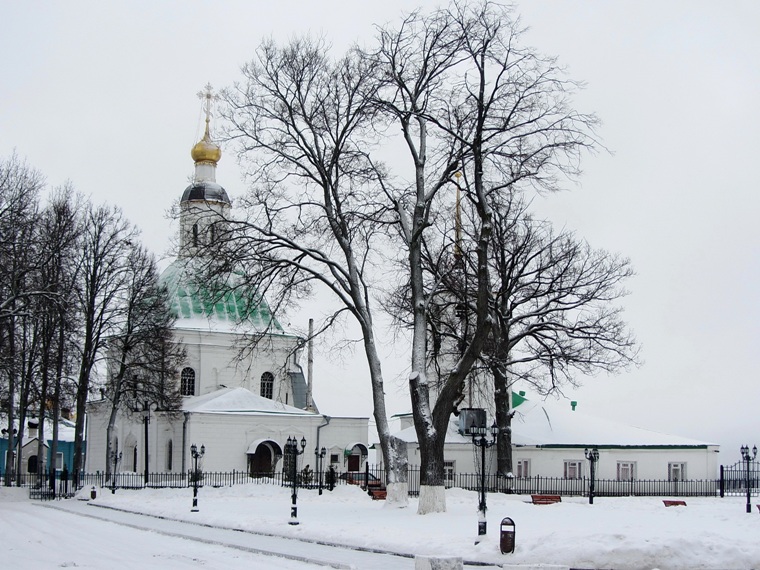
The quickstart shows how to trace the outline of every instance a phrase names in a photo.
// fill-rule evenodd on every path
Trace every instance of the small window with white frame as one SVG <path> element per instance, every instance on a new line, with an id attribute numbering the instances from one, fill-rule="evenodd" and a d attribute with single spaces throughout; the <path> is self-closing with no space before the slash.
<path id="1" fill-rule="evenodd" d="M 617 481 L 630 481 L 636 479 L 636 462 L 624 461 L 619 461 L 617 464 Z"/>
<path id="2" fill-rule="evenodd" d="M 455 461 L 444 461 L 444 480 L 445 488 L 450 488 L 454 486 L 455 480 Z"/>
<path id="3" fill-rule="evenodd" d="M 530 461 L 527 459 L 519 459 L 516 464 L 516 477 L 521 478 L 530 478 Z"/>
<path id="4" fill-rule="evenodd" d="M 57 452 L 56 454 L 55 467 L 56 470 L 62 470 L 64 462 L 63 461 L 63 453 L 61 452 Z"/>
<path id="5" fill-rule="evenodd" d="M 579 460 L 564 460 L 564 479 L 580 479 L 582 471 L 582 462 Z"/>
<path id="6" fill-rule="evenodd" d="M 668 464 L 668 481 L 682 481 L 686 479 L 686 462 L 672 462 Z"/>

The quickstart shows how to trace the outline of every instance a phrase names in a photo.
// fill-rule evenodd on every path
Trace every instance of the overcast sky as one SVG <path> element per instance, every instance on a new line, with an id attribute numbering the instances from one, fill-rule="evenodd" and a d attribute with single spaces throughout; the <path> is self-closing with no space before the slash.
<path id="1" fill-rule="evenodd" d="M 760 134 L 760 3 L 754 2 L 559 1 L 533 0 L 516 4 L 523 23 L 531 28 L 525 40 L 546 54 L 558 56 L 573 78 L 587 83 L 577 100 L 578 110 L 596 112 L 603 121 L 600 135 L 611 152 L 586 157 L 580 183 L 536 203 L 540 212 L 597 246 L 629 256 L 637 272 L 625 303 L 627 319 L 642 344 L 644 366 L 624 374 L 583 379 L 584 388 L 565 395 L 579 401 L 578 411 L 721 444 L 723 464 L 735 461 L 741 443 L 760 444 L 758 349 L 760 338 L 760 231 L 760 189 L 755 176 Z M 146 244 L 164 257 L 176 228 L 165 213 L 181 194 L 194 168 L 188 151 L 202 134 L 201 105 L 195 94 L 208 82 L 222 88 L 241 78 L 240 66 L 252 58 L 256 46 L 269 35 L 282 40 L 306 32 L 327 37 L 337 49 L 372 38 L 372 24 L 392 21 L 417 4 L 412 1 L 293 1 L 72 1 L 8 2 L 3 8 L 3 31 L 0 43 L 0 158 L 16 152 L 45 174 L 51 188 L 68 181 L 95 201 L 119 205 L 142 230 Z M 323 413 L 372 415 L 366 368 L 361 359 L 347 356 L 343 362 L 318 354 L 315 364 L 315 397 Z M 388 405 L 390 413 L 409 411 L 402 377 L 408 357 L 387 347 Z M 231 153 L 225 154 L 216 176 L 234 200 L 246 190 Z M 309 318 L 307 309 L 293 320 Z"/>

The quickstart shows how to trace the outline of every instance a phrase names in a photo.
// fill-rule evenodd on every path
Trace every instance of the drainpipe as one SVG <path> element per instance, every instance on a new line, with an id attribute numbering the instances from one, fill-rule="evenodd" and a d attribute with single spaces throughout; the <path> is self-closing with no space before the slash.
<path id="1" fill-rule="evenodd" d="M 325 427 L 330 424 L 331 418 L 332 417 L 325 415 L 322 416 L 325 421 L 325 423 L 321 425 L 317 426 L 316 448 L 317 452 L 319 451 L 320 447 L 320 430 L 324 427 Z"/>
<path id="2" fill-rule="evenodd" d="M 329 416 L 323 415 L 324 424 L 317 426 L 317 431 L 315 453 L 315 467 L 318 479 L 319 479 L 319 494 L 322 495 L 322 477 L 324 469 L 323 466 L 324 458 L 321 458 L 321 465 L 320 462 L 320 430 L 330 424 L 331 417 Z"/>
<path id="3" fill-rule="evenodd" d="M 307 348 L 308 348 L 307 355 L 307 386 L 306 409 L 310 411 L 314 410 L 312 394 L 313 384 L 313 333 L 314 319 L 309 319 L 308 328 L 309 326 L 308 333 L 309 336 Z"/>
<path id="4" fill-rule="evenodd" d="M 187 425 L 189 420 L 190 412 L 184 412 L 183 428 L 182 435 L 182 473 L 186 473 L 186 457 L 187 447 L 186 443 L 187 429 Z"/>

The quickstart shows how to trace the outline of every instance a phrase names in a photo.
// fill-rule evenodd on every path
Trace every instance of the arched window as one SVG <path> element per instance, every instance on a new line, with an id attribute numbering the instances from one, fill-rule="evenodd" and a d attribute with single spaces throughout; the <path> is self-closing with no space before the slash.
<path id="1" fill-rule="evenodd" d="M 261 386 L 260 390 L 261 396 L 269 399 L 273 399 L 273 392 L 274 378 L 273 374 L 269 372 L 264 372 L 261 377 Z"/>
<path id="2" fill-rule="evenodd" d="M 33 455 L 28 458 L 27 471 L 29 473 L 37 473 L 38 469 L 38 460 L 37 455 Z"/>
<path id="3" fill-rule="evenodd" d="M 215 222 L 214 222 L 210 224 L 209 229 L 209 237 L 210 243 L 214 243 L 216 239 Z"/>
<path id="4" fill-rule="evenodd" d="M 193 247 L 197 247 L 198 245 L 198 225 L 197 223 L 192 226 Z"/>
<path id="5" fill-rule="evenodd" d="M 166 468 L 167 471 L 172 471 L 173 446 L 173 443 L 171 439 L 170 439 L 167 444 Z"/>
<path id="6" fill-rule="evenodd" d="M 186 396 L 193 396 L 195 393 L 195 371 L 189 367 L 185 367 L 181 372 L 181 395 Z"/>

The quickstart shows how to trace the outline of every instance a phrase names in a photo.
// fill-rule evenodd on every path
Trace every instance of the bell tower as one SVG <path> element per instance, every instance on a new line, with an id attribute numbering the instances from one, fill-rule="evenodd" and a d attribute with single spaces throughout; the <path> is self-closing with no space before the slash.
<path id="1" fill-rule="evenodd" d="M 212 104 L 219 98 L 213 92 L 212 85 L 208 84 L 198 95 L 203 102 L 203 108 L 205 115 L 205 131 L 202 139 L 192 147 L 191 156 L 195 164 L 195 169 L 192 183 L 186 188 L 180 202 L 180 222 L 179 257 L 190 257 L 197 253 L 199 248 L 214 241 L 219 234 L 220 225 L 227 217 L 231 208 L 231 202 L 224 188 L 216 182 L 216 168 L 221 156 L 221 148 L 211 139 L 210 126 L 212 111 Z"/>

